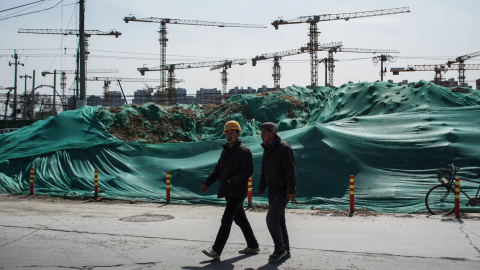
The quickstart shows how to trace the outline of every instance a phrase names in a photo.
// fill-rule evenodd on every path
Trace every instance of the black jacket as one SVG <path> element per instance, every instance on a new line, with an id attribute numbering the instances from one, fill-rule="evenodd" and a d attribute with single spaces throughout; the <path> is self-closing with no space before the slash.
<path id="1" fill-rule="evenodd" d="M 219 183 L 218 198 L 225 197 L 231 197 L 244 198 L 247 196 L 248 188 L 248 180 L 251 175 L 252 177 L 253 169 L 253 161 L 251 151 L 246 146 L 242 144 L 240 138 L 237 143 L 232 147 L 227 144 L 222 145 L 224 148 L 218 161 L 215 167 L 207 178 L 202 183 L 207 185 L 207 187 L 213 184 L 219 178 Z"/>
<path id="2" fill-rule="evenodd" d="M 262 161 L 262 169 L 258 191 L 263 193 L 267 187 L 271 191 L 275 192 L 279 191 L 283 191 L 287 194 L 296 194 L 296 169 L 293 151 L 290 145 L 276 136 L 271 146 L 267 146 L 262 143 L 264 150 Z"/>

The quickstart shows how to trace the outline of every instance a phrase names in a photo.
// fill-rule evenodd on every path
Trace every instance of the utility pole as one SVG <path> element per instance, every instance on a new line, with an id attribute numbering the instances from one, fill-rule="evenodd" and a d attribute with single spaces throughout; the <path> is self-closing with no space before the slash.
<path id="1" fill-rule="evenodd" d="M 57 115 L 56 106 L 56 94 L 55 96 L 56 92 L 56 70 L 54 70 L 54 74 L 53 87 L 53 114 L 56 115 Z"/>
<path id="2" fill-rule="evenodd" d="M 25 114 L 27 107 L 26 109 L 27 97 L 27 79 L 32 77 L 26 74 L 24 75 L 18 76 L 25 79 L 24 86 L 24 94 L 22 110 L 22 120 L 25 120 Z"/>
<path id="3" fill-rule="evenodd" d="M 381 64 L 381 70 L 380 72 L 381 80 L 382 82 L 384 78 L 384 74 L 386 73 L 386 67 L 384 67 L 384 61 L 387 65 L 389 61 L 390 62 L 394 62 L 396 61 L 396 57 L 389 55 L 382 54 L 379 56 L 373 57 L 373 63 L 376 65 L 379 61 Z"/>
<path id="4" fill-rule="evenodd" d="M 77 104 L 77 108 L 82 106 L 85 105 L 86 97 L 86 85 L 85 50 L 85 29 L 84 25 L 85 5 L 85 0 L 80 0 L 79 10 L 80 14 L 79 13 L 80 22 L 79 20 L 80 39 L 79 43 L 80 51 L 79 63 L 80 69 L 79 74 L 80 72 L 80 96 L 79 101 Z"/>
<path id="5" fill-rule="evenodd" d="M 35 119 L 35 115 L 34 111 L 35 105 L 35 97 L 34 93 L 35 87 L 35 70 L 33 70 L 32 79 L 32 89 L 31 96 L 32 94 L 31 101 L 31 119 L 34 123 Z"/>
<path id="6" fill-rule="evenodd" d="M 24 66 L 24 64 L 18 62 L 18 56 L 16 52 L 16 50 L 14 50 L 14 56 L 12 56 L 15 60 L 15 62 L 13 63 L 9 62 L 9 66 L 15 65 L 14 78 L 14 101 L 13 116 L 14 120 L 16 120 L 17 112 L 17 66 L 20 65 Z"/>

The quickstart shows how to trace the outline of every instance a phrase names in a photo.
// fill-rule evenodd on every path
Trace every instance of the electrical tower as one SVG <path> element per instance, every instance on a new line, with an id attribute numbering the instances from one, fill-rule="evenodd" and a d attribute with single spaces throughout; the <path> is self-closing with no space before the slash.
<path id="1" fill-rule="evenodd" d="M 375 65 L 379 62 L 381 63 L 381 67 L 380 71 L 381 81 L 383 81 L 384 76 L 387 71 L 385 66 L 385 68 L 384 69 L 384 63 L 386 63 L 385 65 L 388 65 L 388 63 L 397 61 L 396 60 L 396 57 L 389 55 L 382 54 L 379 56 L 373 57 L 372 60 Z"/>
<path id="2" fill-rule="evenodd" d="M 45 71 L 41 72 L 41 76 L 51 75 L 53 74 L 55 78 L 54 79 L 54 88 L 56 88 L 55 82 L 56 80 L 56 74 L 61 74 L 61 79 L 60 84 L 62 92 L 62 95 L 64 110 L 65 111 L 67 107 L 66 100 L 66 74 L 77 74 L 75 80 L 79 81 L 78 75 L 78 71 L 74 70 L 54 70 L 53 72 L 51 71 Z M 86 71 L 87 75 L 89 73 L 116 73 L 120 72 L 116 69 L 91 69 Z M 75 94 L 75 98 L 78 99 L 79 97 L 78 88 Z"/>
<path id="3" fill-rule="evenodd" d="M 410 12 L 409 7 L 404 7 L 400 8 L 388 9 L 369 11 L 348 13 L 330 14 L 308 16 L 304 16 L 289 20 L 278 19 L 272 22 L 272 24 L 277 30 L 280 25 L 307 23 L 310 23 L 309 30 L 309 35 L 310 39 L 308 46 L 310 55 L 311 75 L 311 87 L 312 89 L 318 86 L 318 59 L 317 55 L 318 47 L 318 38 L 319 32 L 317 28 L 317 23 L 319 22 L 337 20 L 343 20 L 347 21 L 351 19 L 358 18 L 377 16 L 397 14 Z"/>
<path id="4" fill-rule="evenodd" d="M 15 65 L 14 78 L 14 99 L 13 116 L 14 120 L 16 120 L 17 112 L 17 72 L 18 65 L 20 65 L 24 66 L 24 64 L 19 62 L 18 59 L 19 58 L 17 52 L 16 54 L 16 50 L 14 50 L 14 55 L 11 57 L 15 59 L 14 63 L 9 62 L 9 66 Z"/>
<path id="5" fill-rule="evenodd" d="M 104 106 L 109 106 L 109 89 L 110 83 L 115 80 L 118 84 L 122 93 L 125 103 L 126 104 L 128 104 L 127 100 L 120 82 L 159 82 L 159 80 L 157 79 L 134 78 L 132 78 L 110 77 L 94 77 L 90 78 L 87 78 L 88 81 L 103 81 L 104 83 Z"/>
<path id="6" fill-rule="evenodd" d="M 191 20 L 176 19 L 164 18 L 157 18 L 153 17 L 145 18 L 137 18 L 134 16 L 124 17 L 124 21 L 127 23 L 131 21 L 143 22 L 154 23 L 160 23 L 160 28 L 158 32 L 160 36 L 159 38 L 160 46 L 160 91 L 163 92 L 166 86 L 166 60 L 167 34 L 167 30 L 166 25 L 169 24 L 195 25 L 202 26 L 230 27 L 245 28 L 267 28 L 263 25 L 251 24 L 227 23 L 219 22 L 214 22 Z"/>
<path id="7" fill-rule="evenodd" d="M 464 61 L 475 57 L 480 56 L 480 51 L 478 52 L 477 52 L 461 56 L 458 57 L 454 60 L 450 60 L 447 62 L 447 66 L 451 68 L 452 64 L 458 63 L 458 67 L 459 75 L 458 80 L 459 78 L 459 86 L 463 87 L 465 83 L 465 65 Z"/>
<path id="8" fill-rule="evenodd" d="M 165 91 L 159 91 L 158 98 L 160 93 L 167 93 L 168 105 L 173 105 L 175 92 L 175 69 L 185 69 L 196 68 L 211 67 L 210 71 L 218 69 L 223 68 L 222 73 L 222 96 L 226 95 L 227 81 L 227 74 L 226 69 L 235 64 L 242 65 L 247 63 L 245 59 L 238 59 L 234 60 L 215 61 L 207 62 L 187 63 L 173 64 L 167 65 L 162 67 L 160 66 L 152 68 L 145 67 L 137 68 L 143 77 L 147 71 L 161 71 L 163 70 L 168 71 L 168 85 Z M 157 101 L 160 103 L 160 100 Z"/>

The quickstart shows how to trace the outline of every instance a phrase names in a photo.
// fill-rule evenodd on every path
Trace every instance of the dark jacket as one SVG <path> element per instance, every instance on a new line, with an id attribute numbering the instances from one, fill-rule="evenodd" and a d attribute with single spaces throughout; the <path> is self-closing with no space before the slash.
<path id="1" fill-rule="evenodd" d="M 219 178 L 219 183 L 218 198 L 225 197 L 231 197 L 244 198 L 247 196 L 248 188 L 248 180 L 251 175 L 252 177 L 253 169 L 253 161 L 251 151 L 246 146 L 242 144 L 240 138 L 237 143 L 232 147 L 227 144 L 222 145 L 224 148 L 218 161 L 215 167 L 207 178 L 202 183 L 207 185 L 207 187 L 213 184 Z"/>
<path id="2" fill-rule="evenodd" d="M 262 144 L 264 151 L 262 161 L 262 169 L 258 191 L 263 193 L 267 187 L 271 191 L 275 192 L 279 191 L 283 191 L 287 194 L 296 194 L 296 169 L 293 151 L 290 145 L 276 136 L 273 142 L 269 147 L 263 143 Z"/>

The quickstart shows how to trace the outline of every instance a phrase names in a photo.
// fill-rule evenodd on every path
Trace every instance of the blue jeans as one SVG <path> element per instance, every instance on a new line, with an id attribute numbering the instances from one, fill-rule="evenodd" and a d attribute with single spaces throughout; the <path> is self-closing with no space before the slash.
<path id="1" fill-rule="evenodd" d="M 290 250 L 288 234 L 286 226 L 285 209 L 289 201 L 284 191 L 274 192 L 268 191 L 269 208 L 266 219 L 267 226 L 273 240 L 275 247 L 274 253 L 279 253 L 285 250 L 289 251 Z"/>
<path id="2" fill-rule="evenodd" d="M 255 249 L 259 247 L 258 243 L 254 235 L 253 231 L 243 208 L 243 203 L 246 198 L 240 198 L 226 197 L 226 205 L 224 213 L 221 221 L 221 225 L 219 230 L 214 244 L 212 248 L 217 254 L 221 254 L 228 239 L 231 229 L 232 223 L 234 222 L 240 227 L 245 238 L 247 243 L 247 246 L 253 249 Z"/>

